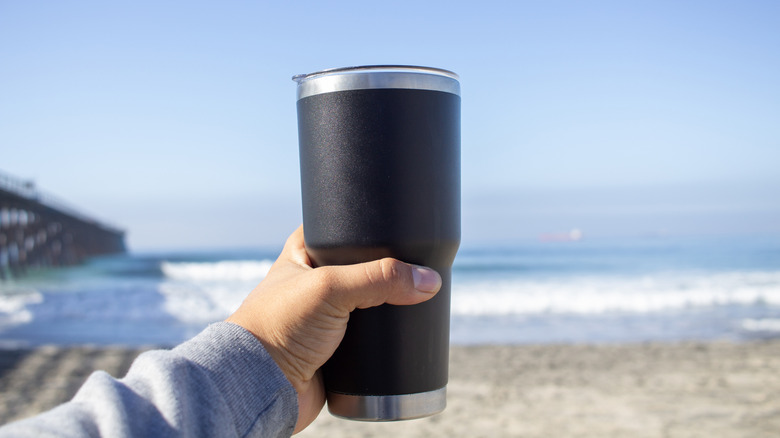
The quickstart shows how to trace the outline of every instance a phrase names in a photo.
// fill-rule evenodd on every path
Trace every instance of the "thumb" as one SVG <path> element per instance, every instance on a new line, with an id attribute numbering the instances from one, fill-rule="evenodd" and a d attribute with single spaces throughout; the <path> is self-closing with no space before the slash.
<path id="1" fill-rule="evenodd" d="M 441 289 L 442 280 L 440 275 L 430 268 L 408 264 L 392 258 L 386 258 L 378 260 L 359 264 L 340 266 L 329 266 L 318 268 L 326 270 L 326 275 L 332 280 L 331 287 L 326 288 L 328 296 L 327 300 L 343 310 L 351 311 L 357 308 L 365 308 L 377 306 L 385 303 L 397 305 L 411 305 L 425 301 L 433 297 Z"/>

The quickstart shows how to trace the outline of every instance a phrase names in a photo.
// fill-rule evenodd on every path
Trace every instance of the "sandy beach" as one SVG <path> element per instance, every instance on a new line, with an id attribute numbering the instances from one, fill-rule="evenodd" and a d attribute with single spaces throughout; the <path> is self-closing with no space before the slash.
<path id="1" fill-rule="evenodd" d="M 393 423 L 361 423 L 334 418 L 324 411 L 312 425 L 298 437 L 453 437 L 773 437 L 780 436 L 780 340 L 743 343 L 692 343 L 613 345 L 552 345 L 452 347 L 447 409 L 442 414 L 424 419 Z M 12 350 L 0 352 L 0 421 L 4 423 L 46 410 L 69 398 L 93 369 L 103 369 L 117 376 L 123 375 L 139 350 L 111 348 L 67 348 L 46 347 L 34 350 Z"/>

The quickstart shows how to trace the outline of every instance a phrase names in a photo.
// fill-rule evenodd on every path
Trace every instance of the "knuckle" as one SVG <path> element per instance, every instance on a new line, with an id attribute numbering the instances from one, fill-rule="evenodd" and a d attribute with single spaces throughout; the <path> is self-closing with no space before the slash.
<path id="1" fill-rule="evenodd" d="M 402 262 L 392 258 L 384 258 L 379 261 L 380 276 L 383 282 L 392 284 L 397 283 L 403 280 L 402 267 Z"/>

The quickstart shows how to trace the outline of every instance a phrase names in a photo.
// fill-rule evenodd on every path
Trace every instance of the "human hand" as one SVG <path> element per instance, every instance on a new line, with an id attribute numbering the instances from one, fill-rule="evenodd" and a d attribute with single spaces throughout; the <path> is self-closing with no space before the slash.
<path id="1" fill-rule="evenodd" d="M 332 355 L 344 336 L 350 312 L 357 308 L 368 308 L 387 303 L 397 305 L 412 305 L 431 299 L 441 287 L 441 276 L 429 268 L 407 264 L 391 258 L 348 266 L 326 266 L 314 268 L 304 248 L 303 228 L 299 227 L 288 239 L 282 252 L 263 281 L 252 291 L 239 308 L 227 321 L 240 325 L 254 334 L 264 346 L 296 390 L 298 398 L 299 413 L 294 433 L 301 431 L 315 419 L 325 403 L 325 393 L 320 368 Z"/>

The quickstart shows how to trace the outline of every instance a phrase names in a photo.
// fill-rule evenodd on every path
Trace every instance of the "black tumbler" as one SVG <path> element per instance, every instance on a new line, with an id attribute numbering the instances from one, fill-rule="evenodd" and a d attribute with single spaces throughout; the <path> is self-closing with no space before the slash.
<path id="1" fill-rule="evenodd" d="M 386 305 L 352 312 L 344 339 L 323 370 L 329 410 L 334 415 L 356 420 L 383 421 L 417 418 L 437 413 L 445 409 L 448 374 L 451 268 L 460 242 L 460 89 L 457 75 L 447 70 L 409 66 L 364 66 L 328 70 L 294 77 L 296 83 L 305 248 L 315 266 L 351 264 L 389 257 L 435 269 L 444 280 L 440 291 L 432 300 L 413 306 Z"/>

